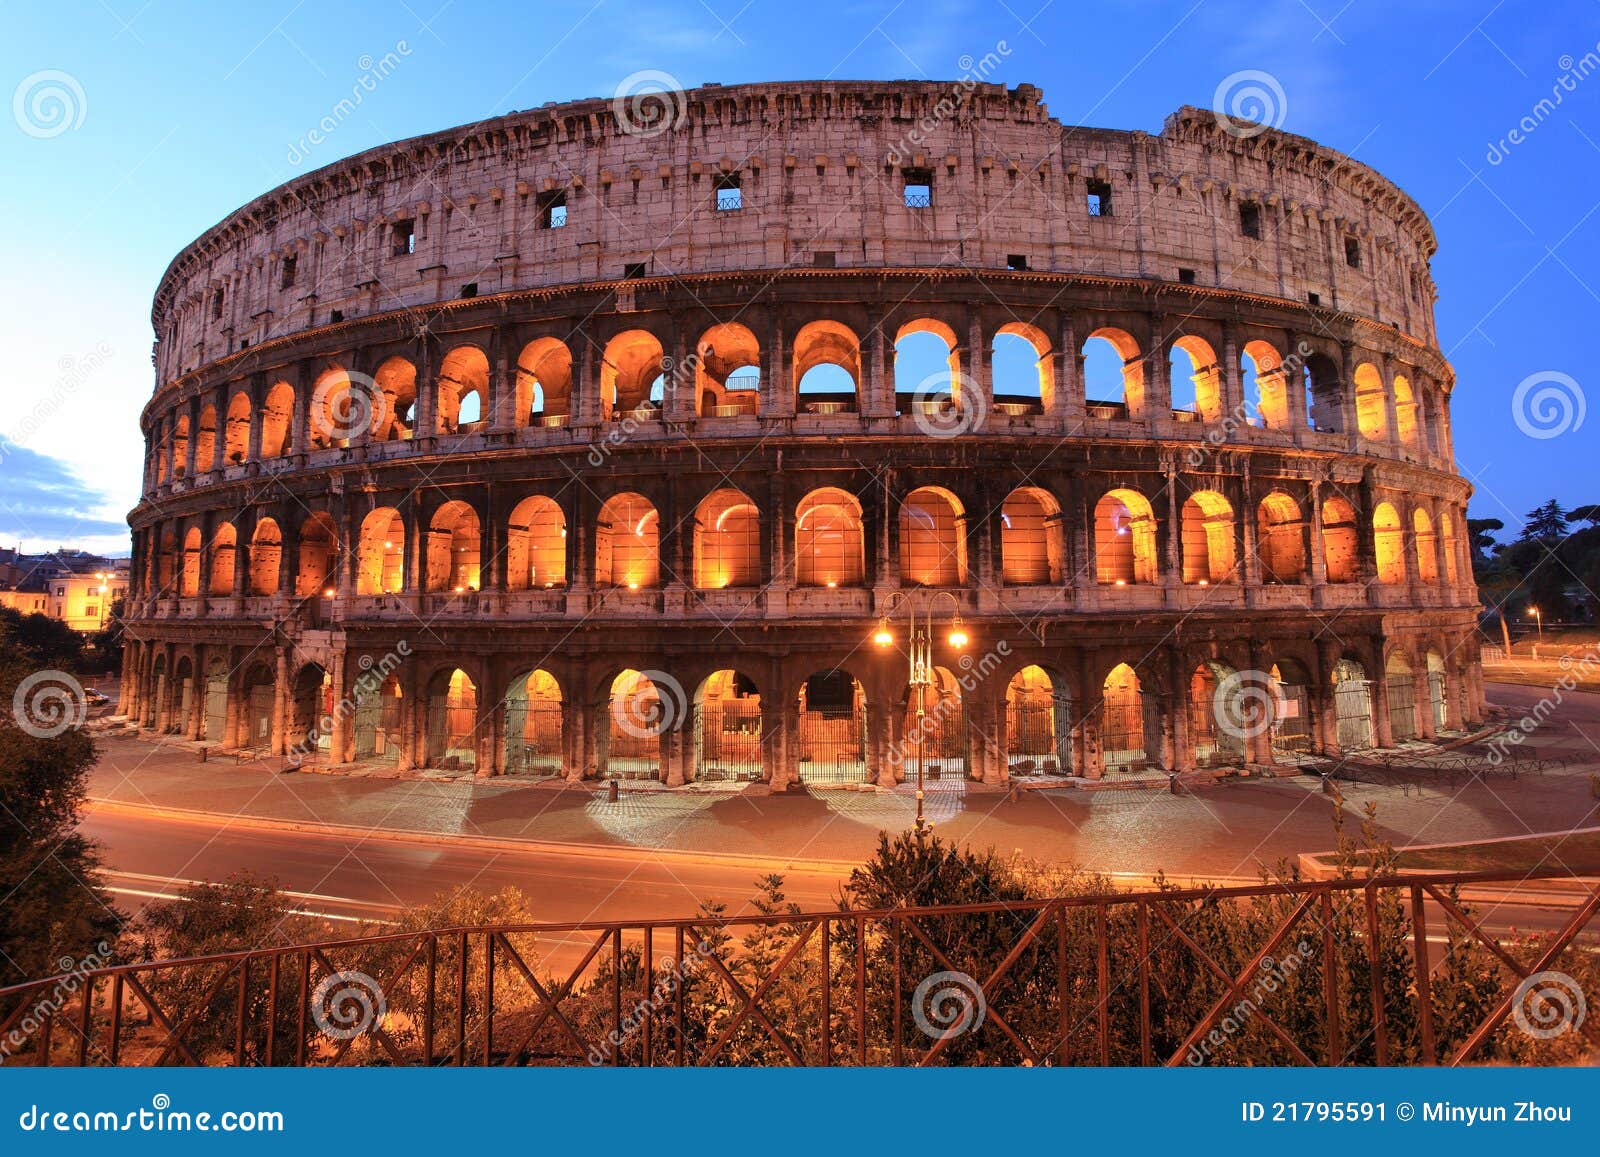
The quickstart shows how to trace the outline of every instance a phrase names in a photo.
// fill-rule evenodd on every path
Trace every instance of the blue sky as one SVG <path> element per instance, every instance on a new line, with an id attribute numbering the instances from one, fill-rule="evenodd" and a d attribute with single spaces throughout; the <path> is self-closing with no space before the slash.
<path id="1" fill-rule="evenodd" d="M 1440 339 L 1459 376 L 1454 405 L 1458 465 L 1477 487 L 1472 514 L 1511 521 L 1552 494 L 1570 505 L 1600 501 L 1600 484 L 1590 481 L 1600 413 L 1577 415 L 1599 383 L 1590 351 L 1600 310 L 1600 4 L 1366 0 L 1120 2 L 907 0 L 837 4 L 731 0 L 515 4 L 393 0 L 345 3 L 9 2 L 0 58 L 0 95 L 12 94 L 11 117 L 0 116 L 0 211 L 8 225 L 0 290 L 0 337 L 8 354 L 0 438 L 0 544 L 127 549 L 121 521 L 136 499 L 142 452 L 136 417 L 151 390 L 149 302 L 157 280 L 172 254 L 225 214 L 280 181 L 375 144 L 550 101 L 610 95 L 629 74 L 655 68 L 688 85 L 805 78 L 953 78 L 1003 41 L 1008 52 L 996 81 L 1038 84 L 1061 122 L 1158 131 L 1165 116 L 1184 103 L 1209 106 L 1223 77 L 1250 68 L 1273 73 L 1285 93 L 1282 128 L 1312 137 L 1379 169 L 1419 201 L 1439 232 Z M 389 52 L 401 62 L 322 143 L 301 158 L 299 141 Z M 62 111 L 31 99 L 51 88 L 67 96 Z M 1557 407 L 1536 414 L 1541 393 Z"/>

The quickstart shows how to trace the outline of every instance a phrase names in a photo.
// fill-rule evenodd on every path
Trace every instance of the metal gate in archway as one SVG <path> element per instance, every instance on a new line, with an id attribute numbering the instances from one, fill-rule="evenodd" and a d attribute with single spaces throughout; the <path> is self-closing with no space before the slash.
<path id="1" fill-rule="evenodd" d="M 506 770 L 510 773 L 541 775 L 559 775 L 564 768 L 563 710 L 561 704 L 545 704 L 523 700 L 518 703 L 508 703 L 507 712 Z"/>
<path id="2" fill-rule="evenodd" d="M 1415 739 L 1418 735 L 1414 679 L 1411 670 L 1390 667 L 1386 675 L 1386 700 L 1388 708 L 1392 738 L 1397 743 Z"/>
<path id="3" fill-rule="evenodd" d="M 1310 724 L 1309 695 L 1307 687 L 1302 684 L 1277 680 L 1274 685 L 1275 691 L 1274 718 L 1272 734 L 1272 750 L 1280 754 L 1300 754 L 1310 752 L 1313 746 Z"/>
<path id="4" fill-rule="evenodd" d="M 755 782 L 762 778 L 762 715 L 759 697 L 739 696 L 700 702 L 695 705 L 693 722 L 697 777 L 709 781 Z"/>
<path id="5" fill-rule="evenodd" d="M 1427 678 L 1430 706 L 1436 731 L 1445 731 L 1448 726 L 1447 694 L 1445 673 L 1441 670 L 1429 670 Z"/>
<path id="6" fill-rule="evenodd" d="M 1374 741 L 1372 715 L 1371 684 L 1360 664 L 1343 659 L 1334 668 L 1334 699 L 1337 742 L 1342 751 L 1359 750 L 1372 747 Z"/>
<path id="7" fill-rule="evenodd" d="M 902 765 L 908 777 L 914 774 L 920 744 L 925 780 L 959 786 L 966 780 L 968 768 L 968 736 L 963 702 L 958 692 L 936 683 L 926 688 L 923 718 L 919 727 L 917 715 L 917 689 L 909 687 L 903 724 Z"/>
<path id="8" fill-rule="evenodd" d="M 841 784 L 866 782 L 868 778 L 866 759 L 866 716 L 864 699 L 859 685 L 844 671 L 810 676 L 802 690 L 799 718 L 798 778 L 805 784 Z"/>
<path id="9" fill-rule="evenodd" d="M 204 696 L 203 721 L 203 738 L 210 743 L 221 743 L 225 740 L 228 702 L 228 671 L 225 663 L 211 665 L 206 677 Z"/>

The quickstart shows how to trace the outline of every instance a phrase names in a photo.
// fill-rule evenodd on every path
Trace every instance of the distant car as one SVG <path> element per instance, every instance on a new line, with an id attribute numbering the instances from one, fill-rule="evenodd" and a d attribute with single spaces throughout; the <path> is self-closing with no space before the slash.
<path id="1" fill-rule="evenodd" d="M 84 688 L 84 696 L 89 707 L 98 707 L 108 705 L 112 702 L 111 697 L 95 688 Z"/>

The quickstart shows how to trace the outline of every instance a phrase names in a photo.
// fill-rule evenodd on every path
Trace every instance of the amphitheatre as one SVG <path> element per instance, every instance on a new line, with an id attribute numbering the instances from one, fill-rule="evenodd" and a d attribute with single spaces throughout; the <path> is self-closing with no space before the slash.
<path id="1" fill-rule="evenodd" d="M 123 706 L 140 726 L 230 749 L 489 776 L 890 787 L 920 754 L 943 781 L 1062 783 L 1248 767 L 1433 738 L 1481 722 L 1484 710 L 1465 519 L 1469 487 L 1455 470 L 1448 410 L 1455 377 L 1437 345 L 1430 222 L 1386 177 L 1314 141 L 1184 106 L 1155 133 L 1063 126 L 1034 87 L 949 84 L 834 81 L 711 86 L 660 95 L 648 111 L 603 98 L 561 103 L 376 148 L 295 179 L 234 212 L 174 257 L 153 299 L 155 390 L 141 416 L 148 452 L 134 532 Z M 906 605 L 932 626 L 929 713 L 919 730 L 904 651 Z"/>

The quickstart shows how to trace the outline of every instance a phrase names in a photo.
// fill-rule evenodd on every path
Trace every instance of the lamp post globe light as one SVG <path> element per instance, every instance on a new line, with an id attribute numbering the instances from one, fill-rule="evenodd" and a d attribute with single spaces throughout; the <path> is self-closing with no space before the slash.
<path id="1" fill-rule="evenodd" d="M 960 601 L 951 591 L 940 590 L 932 593 L 925 604 L 920 626 L 918 622 L 916 592 L 894 592 L 884 607 L 873 637 L 874 644 L 883 650 L 895 645 L 895 637 L 890 624 L 895 611 L 903 604 L 907 610 L 909 685 L 916 698 L 916 813 L 914 832 L 921 840 L 932 831 L 924 811 L 924 760 L 926 693 L 933 676 L 933 610 L 941 597 L 950 599 L 955 612 L 946 641 L 953 650 L 963 650 L 970 640 L 962 621 Z"/>

